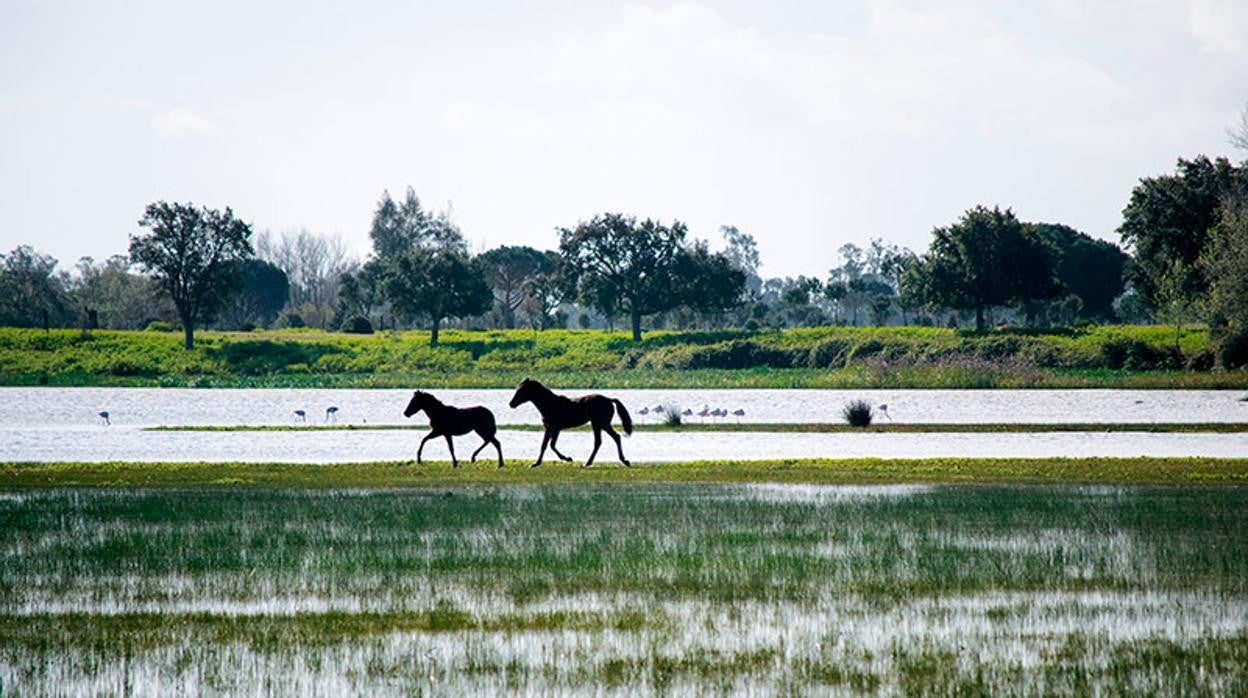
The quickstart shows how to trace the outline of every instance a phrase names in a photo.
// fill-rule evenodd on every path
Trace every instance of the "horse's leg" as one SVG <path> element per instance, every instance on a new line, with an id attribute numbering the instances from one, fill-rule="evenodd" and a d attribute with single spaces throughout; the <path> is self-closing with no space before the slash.
<path id="1" fill-rule="evenodd" d="M 498 467 L 501 469 L 504 465 L 504 460 L 503 455 L 501 451 L 501 445 L 495 436 L 490 438 L 495 447 L 497 451 L 498 455 Z"/>
<path id="2" fill-rule="evenodd" d="M 617 449 L 620 461 L 626 466 L 631 467 L 631 463 L 626 459 L 623 453 L 621 439 L 618 433 L 614 430 L 610 424 L 606 424 L 605 429 L 615 442 L 617 446 Z"/>
<path id="3" fill-rule="evenodd" d="M 490 444 L 490 439 L 485 439 L 481 445 L 474 451 L 471 458 L 471 462 L 474 464 L 478 455 L 486 446 Z"/>
<path id="4" fill-rule="evenodd" d="M 541 465 L 548 444 L 551 438 L 552 431 L 548 428 L 544 434 L 540 452 L 537 460 L 529 467 L 537 467 Z"/>
<path id="5" fill-rule="evenodd" d="M 583 467 L 590 467 L 600 447 L 602 440 L 600 427 L 595 423 L 593 426 L 594 441 L 594 445 L 590 455 Z"/>
<path id="6" fill-rule="evenodd" d="M 417 463 L 420 464 L 421 462 L 421 455 L 423 451 L 423 448 L 427 441 L 439 435 L 437 431 L 432 431 L 423 438 L 419 446 L 417 456 Z"/>
<path id="7" fill-rule="evenodd" d="M 555 431 L 551 437 L 550 444 L 551 450 L 562 460 L 568 462 L 572 461 L 573 459 L 561 453 L 557 448 L 557 439 L 559 435 L 559 431 Z"/>
<path id="8" fill-rule="evenodd" d="M 450 434 L 446 434 L 445 437 L 452 460 L 453 468 L 457 468 L 458 466 L 453 446 L 452 436 Z"/>

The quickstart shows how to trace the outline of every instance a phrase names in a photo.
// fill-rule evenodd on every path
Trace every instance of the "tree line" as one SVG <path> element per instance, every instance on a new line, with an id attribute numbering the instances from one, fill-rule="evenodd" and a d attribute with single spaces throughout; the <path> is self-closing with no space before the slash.
<path id="1" fill-rule="evenodd" d="M 761 278 L 758 240 L 733 226 L 721 227 L 722 251 L 690 237 L 684 224 L 607 212 L 558 231 L 556 250 L 506 245 L 475 254 L 449 214 L 425 208 L 412 188 L 398 201 L 383 191 L 370 226 L 371 253 L 363 260 L 352 259 L 341 240 L 309 233 L 257 234 L 233 213 L 182 203 L 155 202 L 147 207 L 127 253 L 99 263 L 84 257 L 72 273 L 56 272 L 57 261 L 23 245 L 0 259 L 0 324 L 32 327 L 139 328 L 158 323 L 181 327 L 189 349 L 195 328 L 314 327 L 364 333 L 380 328 L 429 328 L 433 345 L 448 322 L 463 327 L 627 327 L 638 341 L 644 328 L 772 328 L 846 324 L 909 324 L 985 328 L 1001 324 L 1035 327 L 1068 326 L 1082 322 L 1208 322 L 1220 345 L 1224 366 L 1243 365 L 1248 344 L 1248 165 L 1204 157 L 1180 159 L 1174 173 L 1141 179 L 1132 192 L 1118 230 L 1125 249 L 1061 224 L 1022 221 L 1008 208 L 976 206 L 951 223 L 933 229 L 929 247 L 920 253 L 879 240 L 841 246 L 836 265 L 824 277 Z"/>

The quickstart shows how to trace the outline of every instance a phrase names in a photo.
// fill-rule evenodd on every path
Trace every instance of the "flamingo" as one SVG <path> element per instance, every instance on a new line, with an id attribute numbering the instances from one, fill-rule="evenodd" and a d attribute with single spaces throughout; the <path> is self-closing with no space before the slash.
<path id="1" fill-rule="evenodd" d="M 741 419 L 745 414 L 745 410 L 742 408 L 738 408 L 731 413 L 737 417 L 737 422 L 740 423 Z"/>
<path id="2" fill-rule="evenodd" d="M 663 414 L 665 411 L 665 407 L 661 404 L 655 406 L 652 411 L 658 414 Z"/>
<path id="3" fill-rule="evenodd" d="M 711 414 L 713 418 L 725 417 L 728 413 L 725 408 L 715 408 Z"/>
<path id="4" fill-rule="evenodd" d="M 705 420 L 709 416 L 711 412 L 710 408 L 704 404 L 702 410 L 698 412 L 697 416 Z"/>
<path id="5" fill-rule="evenodd" d="M 889 405 L 885 404 L 878 405 L 878 410 L 885 416 L 892 420 L 891 416 L 888 412 L 888 406 Z"/>
<path id="6" fill-rule="evenodd" d="M 647 407 L 642 407 L 638 414 L 644 419 L 650 412 L 650 409 Z"/>
<path id="7" fill-rule="evenodd" d="M 103 425 L 111 425 L 110 414 L 108 411 L 102 411 L 97 414 L 100 419 L 100 421 Z"/>
<path id="8" fill-rule="evenodd" d="M 336 422 L 337 417 L 336 416 L 339 409 L 337 406 L 330 405 L 326 410 L 325 422 L 333 421 Z"/>
<path id="9" fill-rule="evenodd" d="M 691 408 L 687 408 L 681 412 L 682 417 L 690 417 L 694 414 Z"/>
<path id="10" fill-rule="evenodd" d="M 302 422 L 306 422 L 306 411 L 302 409 L 297 409 L 292 412 L 298 419 L 298 420 Z"/>

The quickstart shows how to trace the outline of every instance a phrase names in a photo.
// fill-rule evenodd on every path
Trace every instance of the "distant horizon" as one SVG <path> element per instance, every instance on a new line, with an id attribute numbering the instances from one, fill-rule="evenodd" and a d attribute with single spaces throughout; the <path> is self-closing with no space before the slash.
<path id="1" fill-rule="evenodd" d="M 878 238 L 922 252 L 932 231 L 977 205 L 1010 207 L 1021 220 L 1064 224 L 1117 245 L 1121 211 L 1138 179 L 1172 172 L 1177 159 L 1204 155 L 1242 161 L 1225 136 L 1248 102 L 1248 4 L 1225 0 L 1081 3 L 1063 0 L 1034 3 L 866 1 L 852 4 L 715 2 L 478 4 L 444 7 L 388 2 L 344 12 L 335 5 L 218 3 L 207 5 L 0 2 L 0 254 L 27 243 L 71 270 L 79 258 L 123 255 L 146 205 L 161 199 L 233 210 L 256 229 L 342 235 L 354 256 L 367 256 L 369 221 L 384 189 L 399 197 L 410 185 L 427 208 L 450 211 L 475 252 L 506 244 L 556 249 L 558 229 L 609 211 L 688 224 L 690 235 L 720 247 L 719 226 L 732 225 L 758 239 L 764 277 L 825 276 L 841 245 Z"/>

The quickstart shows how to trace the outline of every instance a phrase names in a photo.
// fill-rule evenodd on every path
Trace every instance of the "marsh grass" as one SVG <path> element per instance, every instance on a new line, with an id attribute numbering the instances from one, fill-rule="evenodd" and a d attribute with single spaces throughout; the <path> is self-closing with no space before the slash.
<path id="1" fill-rule="evenodd" d="M 673 404 L 666 404 L 664 407 L 664 418 L 661 425 L 653 425 L 656 427 L 662 427 L 668 430 L 679 429 L 684 426 L 680 406 Z M 648 425 L 635 425 L 634 430 L 639 426 L 650 426 Z"/>
<path id="2" fill-rule="evenodd" d="M 498 486 L 413 490 L 9 490 L 0 497 L 0 683 L 19 693 L 231 692 L 480 693 L 820 693 L 829 691 L 954 694 L 1151 693 L 1241 693 L 1248 688 L 1248 499 L 1243 488 L 827 486 L 760 485 Z"/>

